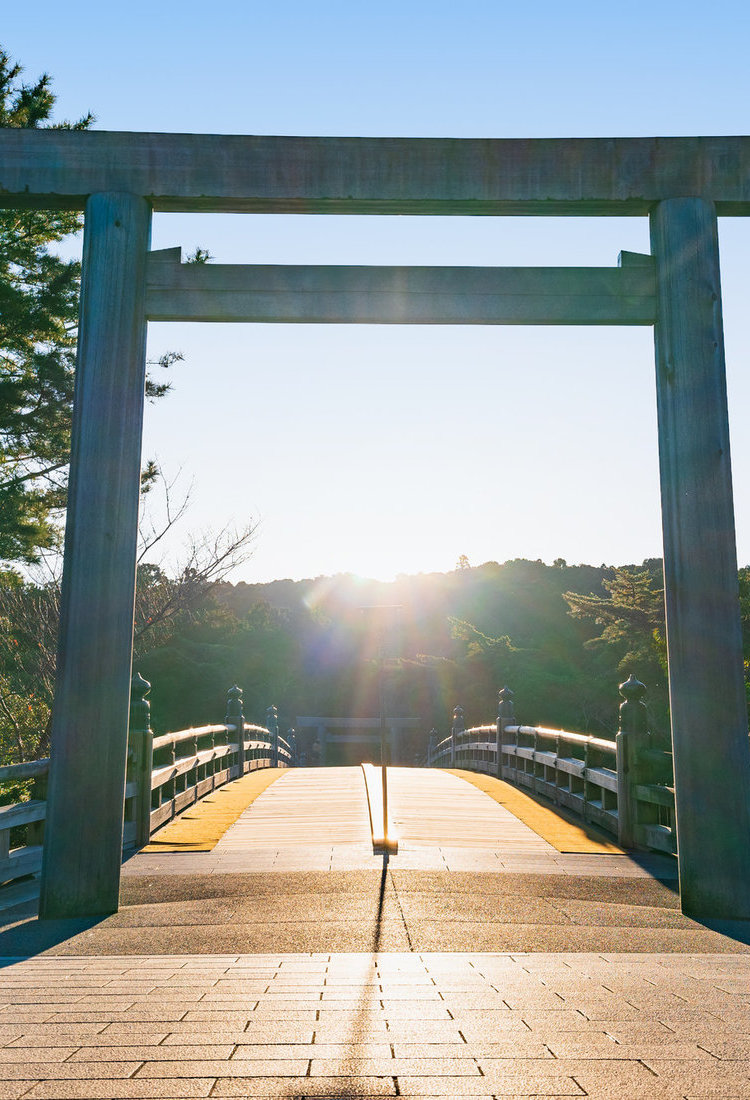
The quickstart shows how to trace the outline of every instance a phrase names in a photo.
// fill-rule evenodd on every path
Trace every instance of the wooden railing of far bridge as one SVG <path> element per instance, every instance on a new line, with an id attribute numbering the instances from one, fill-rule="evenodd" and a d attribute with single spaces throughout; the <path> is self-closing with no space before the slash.
<path id="1" fill-rule="evenodd" d="M 499 693 L 498 717 L 493 723 L 465 729 L 463 707 L 455 707 L 450 735 L 440 740 L 431 735 L 428 753 L 428 766 L 459 768 L 482 772 L 526 788 L 612 834 L 625 849 L 649 849 L 674 854 L 676 847 L 672 754 L 655 746 L 648 728 L 644 685 L 632 676 L 619 687 L 624 700 L 620 707 L 620 728 L 615 741 L 565 730 L 516 724 L 512 693 L 506 686 Z"/>

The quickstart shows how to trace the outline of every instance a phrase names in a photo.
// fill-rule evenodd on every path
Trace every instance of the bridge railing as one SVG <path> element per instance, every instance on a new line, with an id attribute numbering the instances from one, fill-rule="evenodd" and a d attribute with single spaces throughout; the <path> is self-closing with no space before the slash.
<path id="1" fill-rule="evenodd" d="M 146 697 L 151 685 L 137 674 L 133 677 L 123 832 L 123 850 L 145 846 L 154 831 L 210 791 L 253 770 L 273 766 L 288 767 L 293 764 L 294 748 L 291 738 L 280 735 L 276 707 L 268 708 L 267 727 L 246 723 L 242 711 L 242 691 L 235 686 L 228 692 L 227 715 L 223 723 L 201 726 L 154 736 L 150 726 L 150 705 Z M 41 871 L 49 758 L 0 767 L 0 787 L 17 800 L 0 807 L 0 886 L 7 886 Z"/>
<path id="2" fill-rule="evenodd" d="M 29 794 L 27 799 L 0 806 L 0 884 L 11 883 L 37 873 L 41 868 L 43 831 L 46 814 L 46 787 L 49 768 L 49 758 L 0 767 L 0 788 L 11 788 L 11 797 L 19 798 L 20 793 Z"/>
<path id="3" fill-rule="evenodd" d="M 501 691 L 497 722 L 465 729 L 461 706 L 454 709 L 451 733 L 438 742 L 431 738 L 427 757 L 429 766 L 462 768 L 490 774 L 529 789 L 570 810 L 614 835 L 623 847 L 655 849 L 675 854 L 676 841 L 671 753 L 654 747 L 648 728 L 643 685 L 632 676 L 619 687 L 624 700 L 620 708 L 620 728 L 615 741 L 569 731 L 516 724 L 511 693 L 506 687 Z"/>

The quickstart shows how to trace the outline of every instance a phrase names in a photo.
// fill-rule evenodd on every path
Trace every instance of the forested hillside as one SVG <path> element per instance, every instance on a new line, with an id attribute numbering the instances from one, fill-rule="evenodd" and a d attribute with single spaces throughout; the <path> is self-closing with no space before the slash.
<path id="1" fill-rule="evenodd" d="M 222 719 L 227 689 L 235 682 L 244 689 L 246 715 L 252 721 L 264 721 L 267 705 L 276 704 L 284 730 L 302 715 L 372 718 L 379 714 L 378 671 L 384 665 L 385 703 L 389 716 L 418 718 L 423 741 L 431 727 L 446 731 L 454 705 L 462 704 L 468 725 L 494 720 L 498 689 L 506 684 L 514 691 L 517 717 L 525 724 L 545 724 L 612 737 L 617 729 L 618 683 L 632 672 L 647 685 L 652 727 L 664 736 L 668 729 L 661 563 L 657 560 L 621 567 L 570 566 L 518 559 L 441 573 L 403 576 L 391 583 L 369 581 L 347 574 L 301 581 L 279 580 L 265 585 L 217 583 L 193 570 L 171 579 L 151 564 L 140 566 L 136 618 L 135 668 L 152 683 L 152 722 L 158 732 Z M 3 762 L 34 758 L 47 752 L 46 732 L 52 698 L 58 595 L 56 585 L 36 586 L 11 576 L 0 584 L 0 752 Z M 746 639 L 746 654 L 750 654 L 750 569 L 740 570 L 740 590 Z"/>
<path id="2" fill-rule="evenodd" d="M 384 659 L 388 713 L 422 719 L 424 730 L 446 728 L 454 704 L 461 703 L 471 724 L 494 719 L 498 689 L 506 683 L 515 691 L 517 711 L 523 722 L 556 725 L 612 736 L 617 729 L 617 682 L 631 670 L 648 684 L 655 725 L 665 725 L 666 694 L 658 631 L 643 616 L 635 589 L 631 608 L 617 587 L 618 579 L 636 577 L 660 607 L 660 562 L 617 570 L 602 567 L 555 565 L 521 559 L 438 574 L 404 576 L 389 584 L 346 575 L 302 581 L 280 580 L 265 584 L 220 584 L 196 616 L 164 643 L 143 654 L 138 668 L 152 683 L 154 724 L 161 728 L 217 718 L 225 688 L 235 681 L 244 688 L 247 713 L 260 720 L 268 703 L 278 705 L 283 726 L 292 726 L 297 715 L 370 716 L 378 714 L 377 671 L 381 655 Z M 614 636 L 601 640 L 607 614 L 619 626 Z M 575 595 L 594 599 L 594 608 L 575 605 Z M 372 608 L 392 609 L 373 614 Z"/>

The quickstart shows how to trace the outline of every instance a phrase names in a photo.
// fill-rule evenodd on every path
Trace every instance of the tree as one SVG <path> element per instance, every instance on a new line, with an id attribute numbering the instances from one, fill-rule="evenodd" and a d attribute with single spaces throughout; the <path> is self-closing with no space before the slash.
<path id="1" fill-rule="evenodd" d="M 647 568 L 623 567 L 613 569 L 610 577 L 602 580 L 607 597 L 569 592 L 563 593 L 573 618 L 593 621 L 602 628 L 600 634 L 586 642 L 587 648 L 608 649 L 617 656 L 617 672 L 624 677 L 633 672 L 646 684 L 649 694 L 649 709 L 654 728 L 659 732 L 667 728 L 668 700 L 665 612 L 660 561 L 652 559 L 644 563 Z"/>
<path id="2" fill-rule="evenodd" d="M 655 659 L 662 667 L 666 659 L 664 598 L 662 587 L 658 585 L 651 570 L 628 567 L 613 568 L 612 577 L 603 579 L 602 584 L 609 595 L 605 597 L 568 592 L 563 594 L 574 618 L 592 620 L 603 628 L 598 637 L 586 643 L 592 647 L 604 644 L 617 646 L 621 651 L 620 668 L 623 672 L 631 665 L 645 664 L 652 665 Z"/>
<path id="3" fill-rule="evenodd" d="M 69 447 L 80 272 L 79 262 L 62 259 L 49 248 L 81 229 L 81 214 L 69 211 L 1 209 L 0 214 L 0 560 L 28 562 L 37 561 L 39 550 L 55 546 L 59 538 L 54 514 L 64 506 Z M 0 48 L 0 127 L 51 127 L 50 117 L 55 100 L 46 74 L 30 85 L 20 81 L 21 68 Z M 94 119 L 88 114 L 75 123 L 59 122 L 57 128 L 86 129 Z"/>
<path id="4" fill-rule="evenodd" d="M 66 501 L 80 282 L 80 262 L 63 259 L 51 249 L 82 229 L 82 215 L 76 211 L 0 209 L 0 563 L 37 563 L 41 552 L 57 547 L 60 540 L 60 520 Z M 0 47 L 0 127 L 86 129 L 94 120 L 89 113 L 75 123 L 49 121 L 55 101 L 47 73 L 30 85 L 20 81 L 22 70 Z M 146 397 L 153 400 L 168 393 L 170 383 L 156 382 L 150 373 L 146 382 Z M 172 350 L 148 365 L 167 369 L 183 357 Z M 211 259 L 207 251 L 199 248 L 187 262 L 204 263 Z M 155 475 L 151 463 L 144 470 L 143 483 L 146 488 Z"/>
<path id="5" fill-rule="evenodd" d="M 54 687 L 59 613 L 59 585 L 56 577 L 41 583 L 33 583 L 10 575 L 0 582 L 0 764 L 43 757 L 49 750 L 50 719 Z M 213 590 L 235 566 L 248 557 L 255 531 L 253 524 L 239 531 L 227 528 L 218 535 L 193 540 L 175 577 L 168 577 L 158 565 L 142 563 L 138 565 L 135 611 L 134 654 L 136 661 L 190 633 L 194 626 L 215 617 L 216 605 L 212 597 Z M 169 528 L 176 520 L 172 516 L 167 522 Z"/>

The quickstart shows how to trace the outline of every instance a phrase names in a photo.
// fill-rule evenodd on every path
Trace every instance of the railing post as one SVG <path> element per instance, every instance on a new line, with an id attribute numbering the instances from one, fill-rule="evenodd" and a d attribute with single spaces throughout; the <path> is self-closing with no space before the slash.
<path id="1" fill-rule="evenodd" d="M 44 841 L 45 821 L 37 821 L 27 825 L 26 844 L 30 846 L 42 845 Z M 31 799 L 35 801 L 46 801 L 48 784 L 48 774 L 34 777 L 31 792 Z M 9 832 L 5 833 L 6 841 L 9 841 Z M 7 857 L 9 852 L 0 853 Z"/>
<path id="2" fill-rule="evenodd" d="M 648 717 L 644 699 L 646 687 L 631 674 L 628 680 L 619 685 L 619 692 L 624 701 L 620 705 L 619 730 L 616 737 L 617 753 L 618 839 L 621 847 L 632 848 L 637 846 L 637 803 L 635 792 L 638 779 L 638 755 L 649 744 Z"/>
<path id="3" fill-rule="evenodd" d="M 146 697 L 152 686 L 137 672 L 132 676 L 129 727 L 129 740 L 132 757 L 132 775 L 137 787 L 134 816 L 135 828 L 135 843 L 137 848 L 141 848 L 147 844 L 150 838 L 150 822 L 152 794 L 153 748 L 153 733 L 150 726 L 150 702 Z"/>
<path id="4" fill-rule="evenodd" d="M 433 727 L 428 736 L 427 757 L 427 767 L 433 767 L 433 759 L 435 747 L 437 743 L 438 737 L 437 730 Z"/>
<path id="5" fill-rule="evenodd" d="M 451 767 L 455 767 L 457 751 L 457 741 L 464 728 L 464 709 L 459 705 L 454 707 L 451 731 L 451 746 L 450 763 Z"/>
<path id="6" fill-rule="evenodd" d="M 237 758 L 239 777 L 243 776 L 245 771 L 244 726 L 243 701 L 243 691 L 235 684 L 227 693 L 227 699 L 225 725 L 232 725 L 236 726 L 238 747 Z"/>
<path id="7" fill-rule="evenodd" d="M 514 693 L 505 685 L 498 693 L 498 710 L 496 740 L 496 775 L 497 779 L 502 779 L 502 748 L 504 741 L 504 733 L 507 726 L 515 724 L 513 697 Z"/>
<path id="8" fill-rule="evenodd" d="M 271 706 L 267 708 L 267 727 L 271 735 L 271 766 L 278 767 L 278 714 L 276 706 Z"/>

